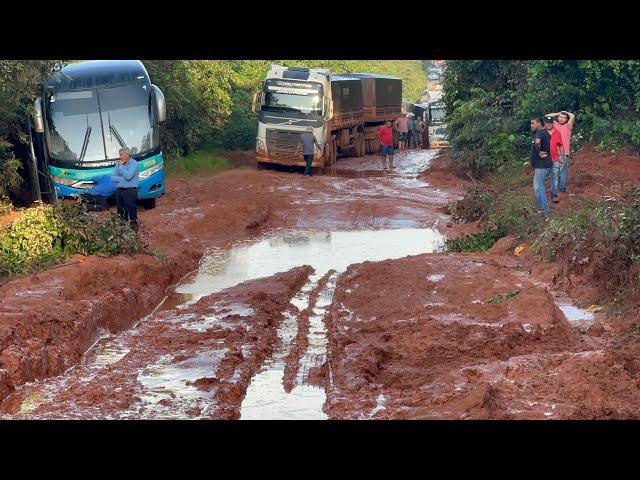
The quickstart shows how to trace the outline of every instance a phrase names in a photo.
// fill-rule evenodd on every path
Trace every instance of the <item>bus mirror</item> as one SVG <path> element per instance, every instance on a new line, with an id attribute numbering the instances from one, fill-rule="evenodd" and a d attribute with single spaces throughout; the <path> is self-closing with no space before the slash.
<path id="1" fill-rule="evenodd" d="M 327 98 L 327 119 L 329 119 L 333 118 L 333 103 L 331 98 Z"/>
<path id="2" fill-rule="evenodd" d="M 42 110 L 41 97 L 38 97 L 35 101 L 33 105 L 34 109 L 33 115 L 33 120 L 35 131 L 38 133 L 44 133 L 44 123 Z"/>
<path id="3" fill-rule="evenodd" d="M 166 121 L 166 105 L 165 98 L 160 88 L 152 84 L 152 89 L 153 87 L 154 92 L 156 107 L 157 111 L 158 123 L 162 123 Z"/>

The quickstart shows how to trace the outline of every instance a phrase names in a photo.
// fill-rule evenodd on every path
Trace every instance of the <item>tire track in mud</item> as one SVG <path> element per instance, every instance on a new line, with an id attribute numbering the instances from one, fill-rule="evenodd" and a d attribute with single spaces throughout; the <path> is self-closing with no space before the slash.
<path id="1" fill-rule="evenodd" d="M 296 384 L 299 384 L 298 377 L 298 373 L 301 367 L 300 363 L 309 345 L 310 324 L 310 320 L 320 294 L 325 287 L 330 277 L 334 271 L 332 270 L 321 277 L 313 287 L 308 299 L 308 306 L 298 314 L 297 333 L 290 349 L 290 353 L 286 356 L 283 380 L 284 388 L 286 393 L 290 393 Z"/>
<path id="2" fill-rule="evenodd" d="M 303 309 L 296 308 L 297 315 L 293 314 L 284 322 L 279 330 L 278 335 L 281 341 L 278 350 L 265 362 L 260 370 L 250 383 L 242 405 L 241 419 L 325 419 L 326 415 L 323 410 L 326 398 L 323 372 L 326 361 L 326 347 L 327 341 L 324 320 L 326 309 L 331 303 L 337 275 L 334 269 L 323 275 L 312 275 L 291 303 L 298 307 L 301 303 L 307 306 Z"/>

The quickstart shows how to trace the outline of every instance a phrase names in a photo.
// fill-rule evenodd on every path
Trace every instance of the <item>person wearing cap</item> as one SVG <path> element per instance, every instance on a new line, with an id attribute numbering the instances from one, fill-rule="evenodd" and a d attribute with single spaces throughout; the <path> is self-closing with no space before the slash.
<path id="1" fill-rule="evenodd" d="M 530 120 L 531 130 L 534 134 L 530 156 L 530 161 L 531 165 L 534 170 L 533 185 L 535 196 L 541 213 L 545 214 L 549 214 L 551 210 L 547 200 L 545 184 L 550 172 L 552 165 L 552 161 L 549 153 L 550 149 L 549 145 L 550 135 L 544 127 L 543 119 L 537 117 Z"/>
<path id="2" fill-rule="evenodd" d="M 554 128 L 554 118 L 550 116 L 544 116 L 544 126 L 550 136 L 549 143 L 550 155 L 552 160 L 551 179 L 551 187 L 552 203 L 558 203 L 558 185 L 561 165 L 560 160 L 564 156 L 562 138 L 560 132 Z"/>
<path id="3" fill-rule="evenodd" d="M 119 162 L 113 170 L 111 178 L 116 187 L 116 201 L 118 214 L 124 221 L 129 223 L 131 227 L 134 231 L 138 231 L 137 207 L 136 203 L 138 194 L 139 182 L 139 171 L 137 161 L 131 158 L 131 151 L 128 147 L 124 147 L 119 150 Z"/>
<path id="4" fill-rule="evenodd" d="M 322 150 L 314 135 L 312 127 L 307 127 L 305 132 L 300 135 L 300 139 L 296 149 L 296 155 L 300 153 L 300 148 L 302 145 L 302 154 L 306 164 L 305 168 L 304 175 L 312 176 L 311 169 L 314 153 L 314 144 L 320 150 Z"/>
<path id="5" fill-rule="evenodd" d="M 560 159 L 561 164 L 560 171 L 559 182 L 558 186 L 560 192 L 565 193 L 568 185 L 568 175 L 570 156 L 570 143 L 572 131 L 575 121 L 575 114 L 567 111 L 563 111 L 556 113 L 550 113 L 547 115 L 558 119 L 554 123 L 554 128 L 560 132 L 563 142 L 564 155 Z"/>

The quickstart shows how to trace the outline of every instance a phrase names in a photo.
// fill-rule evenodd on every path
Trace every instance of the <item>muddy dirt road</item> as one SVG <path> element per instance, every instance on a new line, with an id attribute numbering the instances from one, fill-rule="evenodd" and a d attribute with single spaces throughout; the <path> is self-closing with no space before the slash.
<path id="1" fill-rule="evenodd" d="M 155 210 L 140 213 L 145 238 L 158 255 L 105 259 L 77 258 L 60 268 L 7 283 L 0 290 L 3 319 L 0 323 L 0 393 L 2 418 L 203 418 L 226 419 L 427 418 L 636 418 L 640 409 L 639 379 L 623 358 L 583 333 L 595 319 L 530 274 L 531 266 L 507 248 L 480 255 L 442 253 L 443 240 L 473 227 L 453 225 L 440 209 L 462 193 L 462 181 L 450 175 L 431 150 L 398 155 L 394 172 L 382 172 L 375 157 L 343 159 L 331 170 L 307 179 L 298 173 L 240 168 L 203 180 L 174 182 Z"/>

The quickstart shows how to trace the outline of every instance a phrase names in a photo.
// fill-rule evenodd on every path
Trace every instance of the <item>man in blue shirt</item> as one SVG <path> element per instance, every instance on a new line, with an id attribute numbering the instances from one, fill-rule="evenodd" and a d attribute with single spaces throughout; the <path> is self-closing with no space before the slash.
<path id="1" fill-rule="evenodd" d="M 131 153 L 130 149 L 125 147 L 119 150 L 120 161 L 115 167 L 111 179 L 116 186 L 116 201 L 118 213 L 122 219 L 130 223 L 132 229 L 137 231 L 138 227 L 137 214 L 137 202 L 139 174 L 137 162 L 131 158 Z"/>

